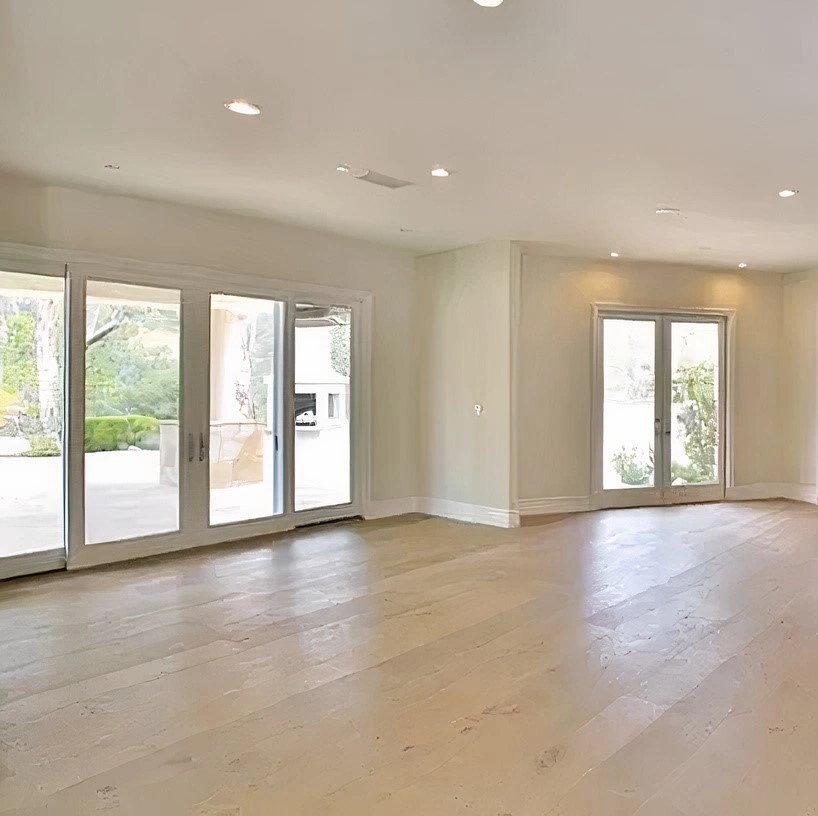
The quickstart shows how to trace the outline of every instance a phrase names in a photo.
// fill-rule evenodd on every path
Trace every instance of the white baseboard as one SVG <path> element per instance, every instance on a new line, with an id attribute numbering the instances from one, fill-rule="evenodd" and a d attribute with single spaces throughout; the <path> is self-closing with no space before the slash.
<path id="1" fill-rule="evenodd" d="M 726 491 L 726 499 L 732 501 L 739 501 L 781 498 L 818 504 L 818 489 L 816 485 L 791 483 L 753 483 L 753 484 L 730 487 Z"/>
<path id="2" fill-rule="evenodd" d="M 365 519 L 378 519 L 408 514 L 418 512 L 418 499 L 415 497 L 402 497 L 402 498 L 379 500 L 371 500 L 367 503 L 364 515 Z"/>
<path id="3" fill-rule="evenodd" d="M 519 513 L 513 510 L 489 507 L 442 499 L 423 497 L 405 497 L 400 499 L 377 500 L 370 501 L 367 505 L 364 515 L 366 519 L 377 519 L 413 513 L 420 513 L 472 523 L 501 527 L 519 527 Z"/>
<path id="4" fill-rule="evenodd" d="M 567 497 L 556 497 L 525 499 L 520 499 L 518 503 L 520 516 L 530 516 L 585 512 L 591 509 L 590 496 L 569 496 Z"/>
<path id="5" fill-rule="evenodd" d="M 418 511 L 430 515 L 443 517 L 466 522 L 507 528 L 520 526 L 519 512 L 514 510 L 489 507 L 442 499 L 432 498 L 416 498 Z"/>

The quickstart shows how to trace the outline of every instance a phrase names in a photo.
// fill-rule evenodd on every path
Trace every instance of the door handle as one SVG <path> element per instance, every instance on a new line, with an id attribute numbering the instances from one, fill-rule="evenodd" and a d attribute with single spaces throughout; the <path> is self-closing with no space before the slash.
<path id="1" fill-rule="evenodd" d="M 654 428 L 655 436 L 659 436 L 661 432 L 661 427 L 662 423 L 660 418 L 656 418 L 654 421 Z"/>
<path id="2" fill-rule="evenodd" d="M 199 437 L 199 461 L 204 463 L 206 454 L 205 441 L 204 433 L 200 432 Z"/>
<path id="3" fill-rule="evenodd" d="M 194 444 L 193 433 L 188 433 L 188 462 L 192 463 L 194 459 Z"/>

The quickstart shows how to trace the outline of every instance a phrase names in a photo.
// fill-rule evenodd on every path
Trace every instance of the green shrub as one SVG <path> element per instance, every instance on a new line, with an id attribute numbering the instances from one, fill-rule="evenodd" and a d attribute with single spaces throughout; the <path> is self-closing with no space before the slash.
<path id="1" fill-rule="evenodd" d="M 611 460 L 615 470 L 619 476 L 622 483 L 631 486 L 644 486 L 648 485 L 654 471 L 653 451 L 651 450 L 647 459 L 639 453 L 635 446 L 629 450 L 623 446 L 620 450 L 612 455 Z"/>
<path id="2" fill-rule="evenodd" d="M 148 450 L 157 450 L 159 446 L 159 421 L 152 417 L 133 415 L 109 416 L 87 417 L 85 427 L 85 452 L 93 452 L 123 450 L 133 446 Z"/>
<path id="3" fill-rule="evenodd" d="M 21 455 L 28 457 L 53 457 L 61 455 L 61 447 L 59 443 L 50 437 L 44 436 L 33 436 L 29 438 L 30 449 Z"/>

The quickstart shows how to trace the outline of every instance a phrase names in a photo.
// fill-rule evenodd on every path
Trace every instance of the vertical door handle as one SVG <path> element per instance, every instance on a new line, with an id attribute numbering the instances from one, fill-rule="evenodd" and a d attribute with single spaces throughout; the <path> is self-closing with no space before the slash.
<path id="1" fill-rule="evenodd" d="M 199 437 L 199 461 L 204 463 L 206 454 L 205 445 L 205 440 L 204 433 L 200 432 Z"/>
<path id="2" fill-rule="evenodd" d="M 188 462 L 192 463 L 194 459 L 194 444 L 193 433 L 188 433 Z"/>

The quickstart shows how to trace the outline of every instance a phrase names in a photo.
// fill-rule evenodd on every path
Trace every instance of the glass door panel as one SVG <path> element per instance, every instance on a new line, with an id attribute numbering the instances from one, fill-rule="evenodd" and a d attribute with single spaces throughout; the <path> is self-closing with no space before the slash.
<path id="1" fill-rule="evenodd" d="M 673 486 L 715 484 L 719 482 L 720 465 L 719 460 L 720 375 L 719 365 L 720 339 L 719 324 L 711 322 L 685 322 L 673 320 L 671 324 L 671 394 L 669 440 L 670 448 L 670 481 Z"/>
<path id="2" fill-rule="evenodd" d="M 210 300 L 209 516 L 211 526 L 264 518 L 283 513 L 283 467 L 279 441 L 282 436 L 282 414 L 283 346 L 284 302 L 259 298 L 214 294 Z"/>
<path id="3" fill-rule="evenodd" d="M 85 475 L 85 539 L 88 544 L 118 541 L 179 531 L 179 496 L 181 291 L 88 279 L 86 286 L 84 471 Z"/>
<path id="4" fill-rule="evenodd" d="M 603 459 L 602 486 L 604 490 L 615 490 L 653 487 L 655 470 L 656 335 L 656 324 L 654 320 L 642 320 L 605 318 L 602 322 L 603 364 L 603 400 L 602 421 Z"/>
<path id="5" fill-rule="evenodd" d="M 724 388 L 722 369 L 724 357 L 724 318 L 711 316 L 622 313 L 600 315 L 597 353 L 599 362 L 596 394 L 595 477 L 596 504 L 600 507 L 717 500 L 724 497 L 724 471 L 722 435 Z"/>
<path id="6" fill-rule="evenodd" d="M 63 447 L 64 406 L 63 401 L 64 364 L 64 279 L 55 277 L 0 271 L 0 558 L 64 548 Z"/>
<path id="7" fill-rule="evenodd" d="M 298 303 L 295 318 L 295 468 L 294 507 L 296 511 L 346 504 L 351 502 L 350 465 L 351 440 L 350 433 L 351 399 L 351 309 L 347 307 L 329 307 Z"/>

